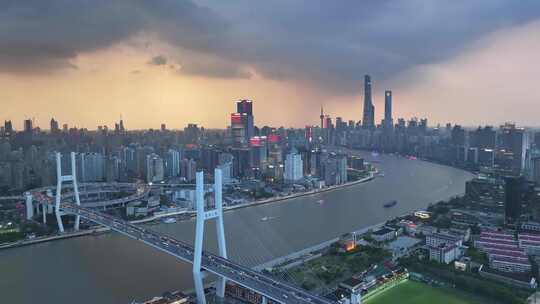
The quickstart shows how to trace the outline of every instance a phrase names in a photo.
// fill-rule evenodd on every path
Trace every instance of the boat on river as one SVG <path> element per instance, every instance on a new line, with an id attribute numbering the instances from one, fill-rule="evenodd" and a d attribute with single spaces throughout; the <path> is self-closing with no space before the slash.
<path id="1" fill-rule="evenodd" d="M 390 208 L 395 206 L 395 204 L 396 206 L 398 202 L 395 200 L 388 202 L 383 205 L 385 209 L 386 208 Z"/>

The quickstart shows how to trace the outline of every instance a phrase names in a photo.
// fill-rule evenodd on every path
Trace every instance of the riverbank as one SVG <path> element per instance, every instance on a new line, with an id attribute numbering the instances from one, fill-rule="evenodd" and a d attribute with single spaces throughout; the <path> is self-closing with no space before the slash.
<path id="1" fill-rule="evenodd" d="M 309 258 L 310 256 L 330 247 L 333 244 L 339 241 L 341 237 L 336 237 L 331 239 L 293 253 L 272 260 L 256 266 L 255 265 L 254 269 L 260 271 L 266 269 L 271 268 L 301 259 L 304 257 Z M 362 236 L 367 233 L 376 229 L 383 227 L 387 223 L 386 222 L 382 222 L 350 232 L 351 234 L 355 234 L 358 236 Z"/>
<path id="2" fill-rule="evenodd" d="M 250 207 L 281 202 L 300 197 L 314 195 L 326 192 L 333 191 L 343 188 L 367 182 L 374 179 L 378 171 L 370 172 L 369 176 L 359 180 L 315 190 L 293 194 L 281 197 L 277 197 L 231 206 L 224 207 L 224 212 Z M 19 241 L 5 244 L 0 244 L 0 250 L 13 248 L 58 240 L 93 235 L 97 233 L 104 233 L 110 231 L 110 229 L 106 227 L 100 227 L 87 230 L 68 232 L 67 233 Z M 133 224 L 142 224 L 156 221 L 167 217 L 183 215 L 187 216 L 190 218 L 197 216 L 194 211 L 183 210 L 180 211 L 156 215 L 144 219 L 129 221 Z"/>
<path id="3" fill-rule="evenodd" d="M 349 232 L 391 219 L 403 213 L 424 208 L 430 203 L 436 202 L 463 192 L 464 182 L 471 176 L 460 170 L 451 170 L 441 166 L 435 166 L 422 161 L 394 160 L 382 155 L 380 165 L 375 164 L 386 177 L 377 176 L 375 180 L 339 191 L 329 192 L 314 196 L 292 199 L 283 204 L 260 206 L 227 213 L 225 219 L 228 255 L 233 260 L 249 266 L 258 265 L 334 238 Z M 88 238 L 82 238 L 0 251 L 0 267 L 4 276 L 11 279 L 4 282 L 2 292 L 5 302 L 30 304 L 35 299 L 25 291 L 24 286 L 30 284 L 38 287 L 44 304 L 70 302 L 84 304 L 101 303 L 105 304 L 128 303 L 133 299 L 145 299 L 168 290 L 189 290 L 193 288 L 192 269 L 190 264 L 179 262 L 118 233 L 112 233 Z M 195 229 L 194 221 L 190 220 L 166 225 L 160 224 L 150 227 L 177 239 L 192 242 Z M 215 229 L 208 229 L 207 249 L 214 250 L 216 245 L 214 233 Z M 380 203 L 399 199 L 399 204 L 393 208 L 383 208 Z M 27 263 L 36 257 L 46 261 L 59 260 L 63 263 Z M 447 184 L 451 186 L 439 192 L 433 191 Z M 74 292 L 67 294 L 61 291 L 66 288 Z M 20 276 L 25 273 L 32 273 L 32 276 Z M 263 216 L 273 220 L 262 221 Z M 52 272 L 56 280 L 50 280 Z M 92 292 L 102 288 L 101 293 Z M 433 195 L 422 195 L 431 191 Z"/>
<path id="4" fill-rule="evenodd" d="M 305 196 L 316 195 L 321 193 L 328 192 L 352 186 L 370 181 L 374 179 L 378 171 L 369 172 L 369 176 L 355 181 L 348 182 L 343 184 L 331 186 L 324 188 L 298 193 L 292 194 L 286 196 L 278 197 L 274 197 L 267 199 L 231 206 L 224 207 L 224 211 L 228 211 L 238 209 L 254 206 L 269 204 L 280 202 L 288 200 Z"/>
<path id="5" fill-rule="evenodd" d="M 0 250 L 32 245 L 47 242 L 58 240 L 66 239 L 85 236 L 90 235 L 94 235 L 108 232 L 110 229 L 106 227 L 98 227 L 93 229 L 77 231 L 69 232 L 62 234 L 55 235 L 42 237 L 37 237 L 32 239 L 28 239 L 10 243 L 0 245 Z"/>
<path id="6" fill-rule="evenodd" d="M 415 156 L 417 160 L 423 161 L 426 162 L 433 164 L 444 166 L 451 168 L 459 169 L 476 175 L 480 172 L 479 171 L 475 170 L 462 166 L 451 164 L 437 160 L 423 157 L 419 156 Z M 406 158 L 410 156 L 412 155 L 402 154 L 398 152 L 387 153 L 385 152 L 376 152 L 382 155 L 393 155 L 402 158 Z M 372 152 L 372 150 L 356 148 L 347 148 L 343 147 L 342 149 L 344 149 L 348 151 L 359 152 L 363 152 L 367 153 Z"/>
<path id="7" fill-rule="evenodd" d="M 309 247 L 272 260 L 256 266 L 255 265 L 254 269 L 259 271 L 271 268 L 291 262 L 303 259 L 304 258 L 308 258 L 312 255 L 317 253 L 329 247 L 340 240 L 340 237 L 336 237 L 320 243 Z M 386 224 L 388 220 L 349 232 L 351 234 L 355 234 L 360 237 L 366 234 L 371 231 L 382 228 Z M 406 212 L 395 217 L 396 218 L 402 218 L 412 214 L 416 211 L 424 209 L 411 210 L 413 211 Z M 436 205 L 442 201 L 447 201 L 451 199 L 456 196 L 451 196 L 443 200 L 431 203 L 429 205 Z"/>
<path id="8" fill-rule="evenodd" d="M 315 195 L 336 190 L 343 188 L 352 186 L 370 181 L 374 179 L 378 173 L 378 171 L 369 172 L 369 176 L 355 181 L 348 182 L 343 184 L 331 186 L 324 188 L 298 193 L 295 193 L 290 195 L 278 197 L 274 197 L 266 199 L 249 202 L 231 206 L 226 206 L 223 208 L 225 212 L 231 211 L 239 209 L 281 202 L 305 196 Z M 181 215 L 185 215 L 191 218 L 196 216 L 196 212 L 191 210 L 183 210 L 183 211 L 161 214 L 153 216 L 148 218 L 130 221 L 131 223 L 136 224 L 146 223 L 158 220 L 162 218 Z"/>

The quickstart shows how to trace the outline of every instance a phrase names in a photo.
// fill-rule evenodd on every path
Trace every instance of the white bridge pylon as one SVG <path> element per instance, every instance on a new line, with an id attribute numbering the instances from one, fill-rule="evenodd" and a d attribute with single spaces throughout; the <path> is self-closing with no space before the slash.
<path id="1" fill-rule="evenodd" d="M 214 172 L 214 187 L 215 209 L 209 210 L 205 210 L 204 188 L 204 173 L 200 171 L 196 173 L 196 207 L 197 211 L 195 244 L 194 249 L 193 274 L 198 304 L 205 304 L 206 302 L 204 290 L 203 279 L 201 272 L 205 220 L 216 219 L 217 238 L 218 242 L 219 254 L 222 258 L 227 258 L 227 253 L 224 229 L 223 214 L 222 189 L 222 170 L 216 168 Z M 217 284 L 216 295 L 221 298 L 224 298 L 226 280 L 224 277 L 220 277 Z"/>
<path id="2" fill-rule="evenodd" d="M 76 175 L 76 167 L 75 152 L 71 152 L 71 175 L 62 175 L 62 169 L 61 160 L 62 156 L 61 153 L 57 152 L 56 155 L 57 181 L 56 193 L 55 200 L 55 213 L 58 225 L 59 232 L 63 234 L 64 229 L 61 217 L 64 213 L 60 209 L 60 205 L 62 197 L 62 183 L 72 182 L 74 194 L 75 204 L 80 206 L 80 200 L 78 187 Z M 74 227 L 75 232 L 79 230 L 80 220 L 80 216 L 76 215 Z"/>

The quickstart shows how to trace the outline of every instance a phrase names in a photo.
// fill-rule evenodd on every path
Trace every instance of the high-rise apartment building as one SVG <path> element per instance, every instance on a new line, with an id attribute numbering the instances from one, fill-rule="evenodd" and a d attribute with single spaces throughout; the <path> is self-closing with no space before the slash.
<path id="1" fill-rule="evenodd" d="M 456 146 L 464 146 L 466 142 L 466 131 L 460 125 L 456 125 L 452 128 L 451 133 L 451 143 Z"/>
<path id="2" fill-rule="evenodd" d="M 51 118 L 50 125 L 50 129 L 51 133 L 59 133 L 60 130 L 58 121 L 57 121 L 53 118 Z"/>
<path id="3" fill-rule="evenodd" d="M 496 138 L 497 140 L 496 131 L 490 126 L 485 126 L 484 128 L 480 127 L 474 131 L 470 132 L 470 142 L 471 146 L 479 148 L 488 149 L 495 149 L 496 145 Z"/>
<path id="4" fill-rule="evenodd" d="M 32 133 L 33 129 L 33 121 L 31 119 L 28 119 L 24 120 L 24 132 L 28 133 Z"/>
<path id="5" fill-rule="evenodd" d="M 531 178 L 537 185 L 540 184 L 540 156 L 538 156 L 531 159 Z"/>
<path id="6" fill-rule="evenodd" d="M 505 223 L 514 223 L 518 220 L 522 213 L 522 206 L 525 195 L 527 189 L 527 185 L 523 177 L 519 176 L 520 177 L 509 177 L 505 178 Z"/>
<path id="7" fill-rule="evenodd" d="M 100 153 L 88 152 L 90 153 L 82 153 L 78 154 L 78 163 L 77 167 L 78 173 L 78 177 L 81 182 L 102 182 L 105 178 L 105 157 Z"/>
<path id="8" fill-rule="evenodd" d="M 196 173 L 197 165 L 194 159 L 183 159 L 181 162 L 181 168 L 180 172 L 181 176 L 182 177 L 186 179 L 186 181 L 194 181 Z"/>
<path id="9" fill-rule="evenodd" d="M 13 125 L 11 120 L 6 120 L 4 123 L 4 131 L 7 136 L 11 136 L 14 132 Z"/>
<path id="10" fill-rule="evenodd" d="M 180 155 L 179 151 L 173 149 L 169 149 L 166 154 L 166 175 L 169 177 L 176 177 L 180 175 Z"/>
<path id="11" fill-rule="evenodd" d="M 222 184 L 227 184 L 231 183 L 232 173 L 232 162 L 225 162 L 225 163 L 218 165 L 218 167 L 222 172 Z"/>
<path id="12" fill-rule="evenodd" d="M 159 182 L 163 180 L 164 178 L 164 166 L 163 159 L 158 155 L 154 153 L 147 155 L 146 162 L 146 181 L 149 182 Z"/>
<path id="13" fill-rule="evenodd" d="M 325 159 L 322 165 L 322 176 L 321 176 L 324 180 L 326 185 L 335 185 L 345 183 L 347 182 L 347 157 L 343 155 L 334 155 L 336 156 L 329 157 Z"/>
<path id="14" fill-rule="evenodd" d="M 284 177 L 285 181 L 290 182 L 294 182 L 299 180 L 303 178 L 303 164 L 302 159 L 300 154 L 293 150 L 286 156 L 285 165 Z"/>
<path id="15" fill-rule="evenodd" d="M 121 176 L 121 161 L 119 157 L 110 155 L 106 158 L 105 165 L 105 181 L 110 182 L 114 182 L 119 180 Z"/>
<path id="16" fill-rule="evenodd" d="M 524 128 L 519 128 L 512 124 L 507 123 L 501 127 L 500 144 L 500 148 L 512 154 L 512 161 L 511 168 L 514 173 L 519 174 L 522 172 L 525 167 L 526 154 L 528 149 L 530 148 L 529 141 L 529 135 Z"/>

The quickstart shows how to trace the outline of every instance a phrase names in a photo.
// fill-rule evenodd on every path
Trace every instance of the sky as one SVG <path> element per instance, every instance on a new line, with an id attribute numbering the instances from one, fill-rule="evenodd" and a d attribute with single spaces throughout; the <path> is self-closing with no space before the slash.
<path id="1" fill-rule="evenodd" d="M 255 124 L 260 125 L 301 127 L 317 123 L 321 105 L 331 117 L 358 120 L 362 117 L 364 74 L 372 76 L 377 121 L 383 117 L 383 93 L 387 88 L 393 91 L 394 117 L 428 117 L 431 125 L 449 122 L 472 126 L 512 121 L 524 126 L 540 126 L 540 59 L 540 0 L 484 0 L 468 1 L 392 0 L 332 1 L 314 0 L 232 1 L 210 0 L 88 0 L 28 1 L 6 0 L 0 2 L 0 120 L 11 119 L 19 129 L 24 118 L 34 118 L 37 125 L 47 128 L 51 117 L 69 125 L 93 129 L 98 125 L 112 125 L 122 117 L 128 129 L 157 128 L 164 122 L 170 128 L 182 128 L 190 122 L 213 128 L 226 128 L 237 99 L 254 100 Z"/>

